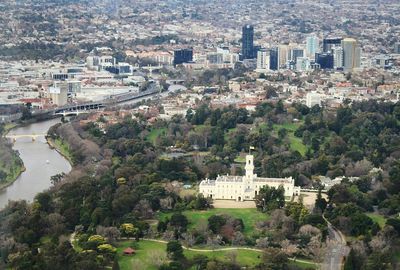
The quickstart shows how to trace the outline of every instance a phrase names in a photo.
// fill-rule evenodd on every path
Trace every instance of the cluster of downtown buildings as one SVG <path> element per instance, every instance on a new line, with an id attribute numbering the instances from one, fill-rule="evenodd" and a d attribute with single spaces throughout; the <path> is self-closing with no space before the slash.
<path id="1" fill-rule="evenodd" d="M 254 27 L 251 25 L 246 25 L 242 27 L 241 53 L 231 53 L 228 46 L 222 46 L 217 48 L 215 52 L 210 53 L 193 57 L 193 49 L 189 48 L 174 50 L 174 64 L 184 64 L 188 67 L 204 64 L 224 67 L 224 64 L 232 65 L 238 61 L 242 61 L 247 67 L 252 67 L 259 72 L 264 72 L 285 69 L 300 71 L 306 71 L 323 69 L 350 71 L 361 68 L 361 49 L 356 39 L 352 38 L 330 37 L 324 38 L 321 45 L 319 38 L 314 34 L 307 36 L 305 44 L 296 44 L 292 43 L 279 45 L 275 47 L 265 48 L 259 45 L 254 45 Z M 389 64 L 386 61 L 384 65 Z"/>
<path id="2" fill-rule="evenodd" d="M 359 100 L 377 97 L 394 100 L 399 89 L 398 80 L 400 72 L 400 16 L 395 12 L 400 6 L 399 1 L 387 0 L 384 5 L 372 0 L 345 2 L 323 0 L 318 2 L 308 1 L 266 1 L 212 0 L 207 2 L 175 0 L 158 1 L 152 0 L 128 0 L 122 1 L 100 0 L 88 7 L 85 1 L 76 0 L 61 5 L 56 1 L 28 0 L 24 2 L 6 0 L 0 4 L 0 14 L 3 18 L 3 29 L 0 33 L 0 99 L 0 105 L 21 104 L 29 102 L 36 108 L 45 108 L 64 105 L 68 103 L 94 101 L 113 95 L 139 91 L 140 87 L 150 81 L 158 81 L 166 70 L 180 80 L 189 75 L 197 76 L 205 70 L 234 69 L 242 64 L 247 67 L 246 77 L 254 80 L 245 82 L 240 78 L 234 78 L 221 85 L 195 85 L 209 92 L 211 88 L 225 87 L 231 90 L 226 97 L 214 88 L 211 95 L 214 106 L 233 104 L 253 108 L 265 91 L 265 86 L 280 90 L 279 97 L 287 102 L 300 100 L 311 107 L 316 104 L 328 104 L 333 107 L 346 99 Z M 58 46 L 64 50 L 58 55 L 49 59 L 13 58 L 5 53 L 14 50 L 23 52 L 27 44 L 36 48 L 42 46 Z M 175 111 L 184 112 L 186 108 L 183 100 L 165 105 Z M 274 80 L 279 74 L 285 77 L 284 81 Z M 262 81 L 259 73 L 265 73 L 267 80 Z M 203 91 L 187 90 L 205 96 Z M 350 81 L 346 76 L 349 72 L 353 73 Z M 72 47 L 74 54 L 67 54 Z M 158 69 L 163 72 L 151 72 Z"/>

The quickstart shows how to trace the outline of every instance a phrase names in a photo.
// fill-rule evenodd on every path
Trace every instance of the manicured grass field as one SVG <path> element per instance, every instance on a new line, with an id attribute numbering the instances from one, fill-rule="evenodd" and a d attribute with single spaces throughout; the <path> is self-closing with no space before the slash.
<path id="1" fill-rule="evenodd" d="M 234 162 L 237 163 L 246 163 L 246 158 L 245 156 L 241 156 L 240 154 L 235 158 Z"/>
<path id="2" fill-rule="evenodd" d="M 296 137 L 290 133 L 289 132 L 289 136 L 290 146 L 292 150 L 297 151 L 303 156 L 304 156 L 307 151 L 307 146 L 303 144 L 303 143 L 301 138 Z"/>
<path id="3" fill-rule="evenodd" d="M 128 270 L 135 269 L 134 266 L 142 265 L 141 269 L 146 270 L 157 270 L 156 266 L 152 265 L 151 250 L 154 253 L 166 254 L 166 244 L 148 241 L 141 241 L 136 244 L 137 248 L 133 245 L 134 241 L 133 240 L 129 241 L 125 241 L 121 242 L 117 245 L 117 253 L 119 265 L 121 270 Z M 123 255 L 123 250 L 128 247 L 132 247 L 136 250 L 136 254 L 131 256 Z"/>
<path id="4" fill-rule="evenodd" d="M 295 132 L 302 124 L 302 122 L 298 122 L 296 123 L 292 123 L 278 124 L 274 124 L 273 127 L 275 131 L 277 131 L 282 128 L 284 128 L 289 132 Z"/>
<path id="5" fill-rule="evenodd" d="M 371 218 L 374 222 L 378 223 L 378 224 L 382 229 L 386 223 L 386 218 L 384 216 L 377 214 L 371 213 L 367 213 L 366 215 Z"/>
<path id="6" fill-rule="evenodd" d="M 302 124 L 302 122 L 297 122 L 299 123 L 293 123 L 279 124 L 281 125 L 275 124 L 273 126 L 274 132 L 278 132 L 279 130 L 283 128 L 287 130 L 287 136 L 289 140 L 290 144 L 290 148 L 294 151 L 298 151 L 300 154 L 304 156 L 307 150 L 307 146 L 303 144 L 302 139 L 295 136 L 294 133 Z"/>
<path id="7" fill-rule="evenodd" d="M 164 135 L 166 133 L 167 129 L 165 128 L 158 128 L 160 129 L 155 129 L 151 130 L 149 134 L 147 136 L 147 140 L 151 142 L 153 145 L 155 144 L 157 139 L 160 135 Z"/>
<path id="8" fill-rule="evenodd" d="M 154 256 L 159 256 L 166 257 L 166 244 L 162 243 L 145 240 L 134 243 L 133 241 L 126 241 L 120 242 L 117 246 L 117 253 L 119 265 L 121 270 L 130 270 L 134 269 L 147 270 L 155 270 L 158 268 L 154 264 Z M 261 252 L 248 250 L 208 251 L 194 251 L 184 250 L 184 254 L 186 258 L 190 259 L 197 255 L 204 255 L 210 258 L 214 258 L 223 261 L 229 260 L 227 254 L 234 253 L 236 256 L 236 261 L 242 266 L 255 266 L 261 262 Z M 132 247 L 136 249 L 136 254 L 131 256 L 122 255 L 124 249 L 128 247 Z M 300 262 L 291 262 L 291 264 L 295 264 L 302 268 L 313 268 L 314 265 Z"/>
<path id="9" fill-rule="evenodd" d="M 255 231 L 255 224 L 260 221 L 264 221 L 268 219 L 268 215 L 259 211 L 256 209 L 227 209 L 217 208 L 203 211 L 184 211 L 183 213 L 188 219 L 190 223 L 189 228 L 195 228 L 196 224 L 203 222 L 207 223 L 207 219 L 213 215 L 220 214 L 226 214 L 233 217 L 242 219 L 245 227 L 243 232 L 248 235 Z M 172 215 L 171 213 L 163 213 L 159 215 L 159 219 L 161 220 Z"/>

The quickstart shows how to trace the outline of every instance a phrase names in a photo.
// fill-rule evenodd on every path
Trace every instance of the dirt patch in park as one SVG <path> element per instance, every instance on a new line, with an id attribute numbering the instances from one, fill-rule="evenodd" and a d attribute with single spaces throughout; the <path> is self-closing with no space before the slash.
<path id="1" fill-rule="evenodd" d="M 249 201 L 239 202 L 231 200 L 214 200 L 213 203 L 214 208 L 238 208 L 236 209 L 243 208 L 256 208 L 255 202 L 253 201 Z"/>
<path id="2" fill-rule="evenodd" d="M 317 193 L 311 192 L 301 192 L 302 200 L 303 198 L 303 203 L 306 207 L 310 209 L 314 208 L 316 197 L 317 199 Z M 326 199 L 327 199 L 327 195 L 326 194 L 322 194 L 322 197 Z"/>

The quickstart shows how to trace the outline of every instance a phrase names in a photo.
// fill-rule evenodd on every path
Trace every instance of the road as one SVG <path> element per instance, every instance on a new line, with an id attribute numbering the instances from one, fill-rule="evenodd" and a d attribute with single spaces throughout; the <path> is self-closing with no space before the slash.
<path id="1" fill-rule="evenodd" d="M 341 270 L 343 267 L 344 258 L 349 254 L 349 248 L 346 244 L 346 240 L 343 234 L 332 225 L 329 221 L 324 218 L 328 224 L 328 230 L 329 234 L 327 242 L 327 251 L 323 262 L 321 266 L 321 270 Z"/>

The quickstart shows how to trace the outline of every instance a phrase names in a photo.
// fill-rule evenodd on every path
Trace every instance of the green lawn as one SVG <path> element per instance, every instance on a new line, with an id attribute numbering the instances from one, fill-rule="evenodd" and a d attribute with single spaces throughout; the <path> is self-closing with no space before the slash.
<path id="1" fill-rule="evenodd" d="M 386 223 L 386 218 L 383 216 L 378 214 L 370 213 L 365 214 L 369 217 L 381 227 L 379 228 L 383 228 Z"/>
<path id="2" fill-rule="evenodd" d="M 307 151 L 307 146 L 303 144 L 302 139 L 294 136 L 292 133 L 289 133 L 289 136 L 290 146 L 292 150 L 297 151 L 303 156 L 304 156 Z"/>
<path id="3" fill-rule="evenodd" d="M 10 146 L 8 146 L 4 140 L 0 144 L 0 170 L 4 175 L 0 177 L 0 189 L 4 188 L 14 182 L 18 177 L 25 169 L 23 162 L 17 154 L 17 153 L 12 150 Z"/>
<path id="4" fill-rule="evenodd" d="M 236 132 L 237 128 L 230 128 L 232 129 L 228 129 L 227 132 L 224 133 L 224 140 L 226 141 L 230 140 L 229 139 L 230 134 L 234 134 L 232 133 Z"/>
<path id="5" fill-rule="evenodd" d="M 65 141 L 60 138 L 55 138 L 57 139 L 49 139 L 50 145 L 56 148 L 71 164 L 73 163 L 73 159 L 72 154 L 70 150 L 69 146 Z"/>
<path id="6" fill-rule="evenodd" d="M 152 270 L 157 270 L 157 267 L 154 265 L 152 265 L 152 256 L 155 254 L 166 254 L 166 244 L 149 241 L 141 241 L 136 244 L 137 248 L 131 244 L 135 241 L 123 241 L 118 244 L 117 249 L 117 253 L 119 265 L 121 270 L 131 270 L 135 269 Z M 122 254 L 124 249 L 128 247 L 131 247 L 135 249 L 137 253 L 131 256 L 127 256 Z M 138 268 L 139 264 L 142 267 Z"/>
<path id="7" fill-rule="evenodd" d="M 245 156 L 241 156 L 240 154 L 235 158 L 234 162 L 237 163 L 246 163 L 246 158 Z"/>
<path id="8" fill-rule="evenodd" d="M 275 131 L 277 131 L 282 128 L 284 128 L 289 132 L 294 132 L 304 123 L 300 122 L 296 122 L 298 123 L 292 123 L 278 124 L 274 124 L 273 127 Z"/>
<path id="9" fill-rule="evenodd" d="M 302 122 L 298 122 L 296 123 L 276 124 L 273 125 L 274 133 L 278 133 L 279 130 L 283 128 L 287 130 L 287 136 L 289 140 L 290 144 L 290 148 L 294 151 L 298 151 L 300 154 L 304 156 L 307 151 L 307 146 L 303 144 L 302 139 L 295 136 L 294 133 L 302 124 Z"/>
<path id="10" fill-rule="evenodd" d="M 152 143 L 154 146 L 158 137 L 165 134 L 167 130 L 167 128 L 159 128 L 157 129 L 152 129 L 148 135 L 147 135 L 146 139 Z"/>
<path id="11" fill-rule="evenodd" d="M 120 242 L 117 246 L 117 253 L 119 265 L 121 270 L 131 270 L 135 269 L 148 270 L 155 270 L 158 268 L 154 264 L 154 257 L 162 257 L 166 258 L 166 244 L 145 240 L 138 241 L 140 242 L 126 241 Z M 214 258 L 223 261 L 229 260 L 227 254 L 232 253 L 236 254 L 236 259 L 239 264 L 243 266 L 255 266 L 261 262 L 261 252 L 248 250 L 224 251 L 211 251 L 207 252 L 197 251 L 192 251 L 184 250 L 184 254 L 186 258 L 190 259 L 197 255 L 205 255 L 210 258 Z M 136 250 L 136 254 L 131 256 L 122 255 L 124 249 L 128 247 L 132 247 Z M 314 265 L 300 262 L 290 262 L 302 268 L 313 268 Z"/>
<path id="12" fill-rule="evenodd" d="M 213 215 L 220 214 L 226 214 L 236 218 L 242 218 L 245 227 L 243 232 L 248 235 L 255 231 L 255 224 L 260 221 L 264 221 L 268 219 L 268 214 L 262 213 L 256 209 L 223 209 L 219 208 L 217 209 L 212 209 L 204 211 L 184 211 L 183 213 L 188 219 L 190 223 L 189 228 L 195 228 L 199 222 L 207 222 L 207 219 Z M 162 213 L 159 215 L 159 219 L 164 219 L 172 215 L 171 213 Z"/>
<path id="13" fill-rule="evenodd" d="M 260 263 L 262 254 L 263 253 L 255 251 L 247 250 L 242 250 L 224 251 L 202 252 L 192 251 L 188 251 L 186 249 L 184 253 L 187 258 L 191 259 L 197 255 L 201 254 L 206 256 L 211 259 L 216 259 L 220 261 L 227 261 L 228 255 L 231 253 L 235 254 L 237 262 L 242 266 L 254 266 Z"/>

